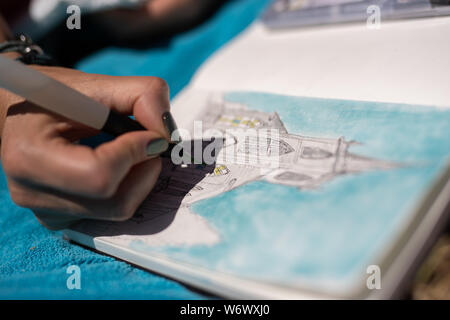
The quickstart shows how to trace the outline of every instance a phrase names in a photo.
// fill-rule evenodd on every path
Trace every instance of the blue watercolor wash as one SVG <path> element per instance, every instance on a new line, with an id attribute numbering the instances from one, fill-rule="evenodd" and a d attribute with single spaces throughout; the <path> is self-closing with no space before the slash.
<path id="1" fill-rule="evenodd" d="M 192 210 L 203 217 L 220 232 L 221 242 L 213 246 L 196 246 L 188 248 L 174 248 L 144 249 L 157 251 L 173 259 L 228 273 L 253 278 L 290 283 L 295 280 L 306 282 L 321 281 L 337 283 L 363 275 L 368 265 L 381 263 L 377 259 L 383 247 L 391 242 L 404 226 L 419 198 L 431 184 L 445 164 L 450 154 L 450 111 L 430 107 L 382 103 L 294 97 L 262 93 L 234 92 L 225 95 L 227 101 L 242 103 L 252 109 L 278 113 L 290 133 L 318 137 L 337 138 L 344 135 L 347 140 L 357 140 L 363 145 L 350 147 L 350 152 L 405 164 L 405 166 L 395 169 L 340 176 L 327 183 L 317 190 L 299 190 L 295 188 L 259 181 L 251 183 L 215 197 L 198 202 L 192 206 Z"/>

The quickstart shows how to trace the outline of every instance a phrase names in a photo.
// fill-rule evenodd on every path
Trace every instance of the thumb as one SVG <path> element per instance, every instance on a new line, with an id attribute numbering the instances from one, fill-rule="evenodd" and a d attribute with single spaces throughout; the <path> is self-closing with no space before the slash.
<path id="1" fill-rule="evenodd" d="M 151 131 L 136 131 L 119 136 L 115 140 L 102 144 L 94 150 L 98 162 L 96 167 L 101 169 L 100 176 L 103 177 L 101 185 L 106 186 L 104 189 L 109 190 L 108 194 L 114 193 L 123 179 L 134 166 L 146 160 L 158 157 L 162 153 L 167 150 L 169 145 L 166 139 L 161 137 L 161 135 Z"/>

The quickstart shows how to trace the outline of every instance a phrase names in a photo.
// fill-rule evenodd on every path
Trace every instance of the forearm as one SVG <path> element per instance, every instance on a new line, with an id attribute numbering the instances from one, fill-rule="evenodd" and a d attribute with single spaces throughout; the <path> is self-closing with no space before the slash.
<path id="1" fill-rule="evenodd" d="M 12 96 L 10 93 L 0 88 L 0 144 L 1 142 L 1 138 L 3 130 L 4 122 L 6 117 L 7 109 L 7 105 L 6 101 L 10 101 Z M 3 18 L 0 13 L 0 43 L 10 40 L 12 36 L 11 32 L 7 24 Z M 1 56 L 6 56 L 10 58 L 15 58 L 20 55 L 17 53 L 12 52 L 10 53 L 5 53 Z"/>

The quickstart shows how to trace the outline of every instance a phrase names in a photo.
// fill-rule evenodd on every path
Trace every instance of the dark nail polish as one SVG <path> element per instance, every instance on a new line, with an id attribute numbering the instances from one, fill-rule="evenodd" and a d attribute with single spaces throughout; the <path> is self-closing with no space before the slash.
<path id="1" fill-rule="evenodd" d="M 169 135 L 171 141 L 177 142 L 181 141 L 181 137 L 180 137 L 178 132 L 173 135 L 176 130 L 178 129 L 176 124 L 170 112 L 165 112 L 162 116 L 162 120 L 165 127 Z"/>

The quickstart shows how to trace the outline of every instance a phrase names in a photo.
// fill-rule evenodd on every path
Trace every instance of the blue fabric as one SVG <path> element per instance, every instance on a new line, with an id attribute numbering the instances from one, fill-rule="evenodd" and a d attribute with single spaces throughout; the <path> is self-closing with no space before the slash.
<path id="1" fill-rule="evenodd" d="M 29 210 L 19 208 L 11 201 L 4 172 L 0 169 L 0 290 L 0 298 L 7 299 L 165 299 L 200 299 L 205 297 L 186 288 L 178 283 L 134 267 L 126 263 L 70 243 L 63 239 L 61 233 L 48 231 L 40 225 Z M 268 0 L 238 0 L 229 2 L 209 20 L 196 28 L 171 39 L 166 45 L 142 51 L 109 48 L 91 56 L 80 64 L 79 68 L 85 71 L 113 75 L 149 75 L 163 77 L 170 85 L 172 98 L 186 85 L 196 70 L 206 58 L 250 24 L 267 4 Z M 66 283 L 69 276 L 66 272 L 69 265 L 79 265 L 81 272 L 81 290 L 68 290 Z"/>

